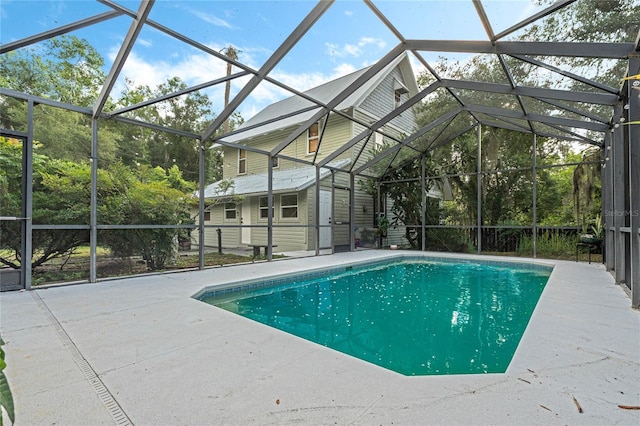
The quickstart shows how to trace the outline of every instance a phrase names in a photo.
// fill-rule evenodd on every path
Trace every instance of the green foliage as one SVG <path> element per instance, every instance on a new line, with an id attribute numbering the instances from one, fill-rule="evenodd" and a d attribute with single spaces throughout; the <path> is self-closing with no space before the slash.
<path id="1" fill-rule="evenodd" d="M 599 163 L 601 155 L 601 151 L 598 147 L 583 151 L 583 162 L 595 162 L 595 164 L 580 164 L 575 167 L 573 175 L 573 196 L 575 216 L 577 224 L 585 224 L 594 219 L 598 216 L 600 211 L 601 189 L 601 164 Z"/>
<path id="2" fill-rule="evenodd" d="M 95 49 L 85 40 L 72 36 L 63 35 L 43 42 L 35 46 L 16 50 L 0 56 L 0 86 L 26 93 L 80 106 L 89 107 L 95 102 L 106 77 L 102 70 L 104 60 Z"/>
<path id="3" fill-rule="evenodd" d="M 431 251 L 469 253 L 474 252 L 474 247 L 473 242 L 470 238 L 470 234 L 468 229 L 454 229 L 432 228 L 427 230 L 426 246 L 425 250 Z"/>
<path id="4" fill-rule="evenodd" d="M 189 223 L 189 212 L 188 199 L 194 188 L 193 184 L 183 179 L 181 172 L 176 165 L 166 171 L 158 167 L 141 166 L 134 170 L 120 163 L 115 163 L 98 170 L 99 223 L 137 225 L 176 225 Z M 90 163 L 74 163 L 69 161 L 53 160 L 41 154 L 34 154 L 33 205 L 33 223 L 52 224 L 88 224 L 90 212 Z M 132 230 L 102 230 L 99 237 L 101 243 L 111 248 L 121 258 L 141 254 L 150 270 L 161 269 L 175 252 L 178 229 L 136 229 Z M 4 215 L 20 216 L 21 194 L 20 178 L 21 174 L 21 142 L 12 139 L 0 138 L 0 191 L 3 195 L 0 205 Z M 52 259 L 69 255 L 75 248 L 89 241 L 88 230 L 38 230 L 33 233 L 33 269 Z M 0 248 L 9 250 L 13 255 L 0 257 L 0 262 L 16 269 L 20 267 L 21 251 L 20 227 L 14 222 L 1 221 L 0 226 L 1 237 Z"/>
<path id="5" fill-rule="evenodd" d="M 536 238 L 536 253 L 538 257 L 551 258 L 569 258 L 575 255 L 577 240 L 576 235 L 568 235 L 565 233 L 554 231 L 546 231 Z M 519 242 L 517 251 L 520 256 L 533 256 L 533 237 L 528 235 L 522 237 Z"/>
<path id="6" fill-rule="evenodd" d="M 193 191 L 193 185 L 183 179 L 180 170 L 174 165 L 167 173 L 159 167 L 153 168 L 144 165 L 134 170 L 119 163 L 114 165 L 99 176 L 99 191 L 104 197 L 98 212 L 100 221 L 104 223 L 135 225 L 150 225 L 154 224 L 171 225 L 189 224 L 189 193 Z M 110 248 L 114 255 L 121 257 L 128 257 L 141 254 L 149 270 L 163 269 L 167 263 L 176 254 L 179 229 L 127 229 L 125 230 L 106 230 L 99 233 L 100 244 Z"/>
<path id="7" fill-rule="evenodd" d="M 128 165 L 134 164 L 147 165 L 154 167 L 158 166 L 166 170 L 176 164 L 182 172 L 186 180 L 197 182 L 199 177 L 199 141 L 194 139 L 165 132 L 160 132 L 136 127 L 120 126 L 124 131 L 125 138 L 132 141 L 132 145 L 127 146 L 123 145 L 121 155 L 123 162 Z M 194 92 L 135 110 L 126 114 L 130 117 L 161 126 L 193 133 L 202 133 L 215 116 L 211 110 L 211 102 L 207 96 L 198 92 Z M 135 86 L 127 79 L 128 86 L 122 94 L 117 106 L 123 107 L 170 94 L 187 88 L 186 83 L 175 77 L 155 88 L 143 85 Z M 205 172 L 205 183 L 211 183 L 222 177 L 222 164 L 221 149 L 206 144 L 204 153 L 207 166 Z M 230 118 L 232 129 L 242 123 L 242 119 L 237 113 Z"/>
<path id="8" fill-rule="evenodd" d="M 84 184 L 89 177 L 88 166 L 59 160 L 53 160 L 36 152 L 33 156 L 33 211 L 32 218 L 34 224 L 80 224 L 89 222 L 89 199 Z M 21 203 L 22 195 L 21 180 L 22 172 L 21 163 L 22 143 L 16 140 L 0 137 L 0 191 L 3 195 L 0 201 L 0 209 L 4 215 L 22 217 Z M 88 241 L 89 236 L 87 230 L 35 230 L 33 234 L 33 242 L 32 267 L 35 268 L 51 259 L 66 255 L 75 247 Z M 16 222 L 1 221 L 0 226 L 0 247 L 12 254 L 0 256 L 0 263 L 16 269 L 20 268 L 21 250 L 20 224 Z M 67 176 L 60 180 L 58 176 Z"/>
<path id="9" fill-rule="evenodd" d="M 11 390 L 7 379 L 3 370 L 6 368 L 5 353 L 1 346 L 5 344 L 0 336 L 0 406 L 7 414 L 12 424 L 15 422 L 14 404 Z M 2 413 L 0 410 L 0 426 L 2 426 Z"/>
<path id="10" fill-rule="evenodd" d="M 71 36 L 59 36 L 30 47 L 0 55 L 0 86 L 17 91 L 35 95 L 78 106 L 91 107 L 99 94 L 105 79 L 102 69 L 105 61 L 86 40 Z M 199 177 L 199 156 L 200 142 L 196 139 L 109 120 L 99 122 L 99 160 L 102 165 L 120 161 L 129 166 L 144 165 L 168 170 L 176 164 L 183 173 L 185 180 L 196 182 Z M 90 158 L 92 142 L 91 118 L 87 115 L 44 105 L 36 105 L 34 113 L 34 137 L 41 146 L 40 153 L 56 159 L 83 162 Z M 195 134 L 201 133 L 215 117 L 211 110 L 211 103 L 206 94 L 194 92 L 126 113 L 125 115 L 149 123 Z M 144 86 L 132 87 L 131 81 L 118 100 L 108 99 L 104 111 L 128 106 L 179 91 L 188 86 L 176 76 L 155 88 Z M 26 102 L 3 96 L 0 111 L 0 127 L 26 131 L 27 111 Z M 205 184 L 220 180 L 222 173 L 222 151 L 207 142 L 204 150 L 206 165 Z M 232 130 L 244 121 L 237 112 L 228 120 Z"/>

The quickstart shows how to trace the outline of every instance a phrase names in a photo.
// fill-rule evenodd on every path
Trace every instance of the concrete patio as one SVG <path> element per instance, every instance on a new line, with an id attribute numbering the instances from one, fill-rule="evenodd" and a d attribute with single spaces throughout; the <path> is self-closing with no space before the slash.
<path id="1" fill-rule="evenodd" d="M 17 425 L 83 425 L 116 424 L 156 425 L 263 424 L 594 424 L 640 424 L 640 411 L 618 407 L 640 405 L 640 312 L 630 308 L 630 299 L 602 265 L 560 261 L 538 260 L 556 266 L 506 374 L 406 377 L 197 301 L 190 297 L 206 286 L 275 275 L 395 254 L 390 251 L 370 251 L 301 258 L 188 272 L 114 280 L 91 284 L 44 288 L 26 292 L 12 292 L 0 294 L 1 330 L 8 366 L 5 370 L 14 394 Z"/>

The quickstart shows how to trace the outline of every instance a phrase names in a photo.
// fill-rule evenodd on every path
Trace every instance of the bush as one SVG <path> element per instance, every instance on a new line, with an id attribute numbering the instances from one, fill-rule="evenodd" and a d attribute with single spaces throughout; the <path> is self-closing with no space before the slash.
<path id="1" fill-rule="evenodd" d="M 569 235 L 556 231 L 545 231 L 536 239 L 536 254 L 541 257 L 556 258 L 566 258 L 574 256 L 577 242 L 577 236 L 573 235 Z M 522 237 L 518 245 L 518 255 L 523 256 L 533 256 L 533 237 L 528 235 Z"/>

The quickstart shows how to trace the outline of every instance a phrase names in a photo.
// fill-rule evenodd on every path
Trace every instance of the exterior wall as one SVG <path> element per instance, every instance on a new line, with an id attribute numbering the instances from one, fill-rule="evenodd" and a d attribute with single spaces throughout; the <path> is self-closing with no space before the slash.
<path id="1" fill-rule="evenodd" d="M 205 228 L 205 247 L 218 247 L 218 238 L 216 230 L 219 225 L 233 225 L 240 226 L 240 205 L 237 206 L 238 211 L 234 220 L 223 219 L 224 215 L 224 203 L 214 206 L 210 210 L 210 221 L 205 221 L 205 225 L 213 225 L 217 227 Z M 240 228 L 234 228 L 220 227 L 222 234 L 222 244 L 223 248 L 229 248 L 238 247 L 240 242 Z M 192 243 L 198 244 L 199 240 L 199 233 L 197 229 L 192 232 L 191 238 Z"/>
<path id="2" fill-rule="evenodd" d="M 405 84 L 404 80 L 400 71 L 396 68 L 381 82 L 361 104 L 359 108 L 372 114 L 377 117 L 382 117 L 391 112 L 394 108 L 394 79 Z M 403 129 L 407 135 L 414 130 L 415 124 L 415 117 L 412 109 L 409 109 L 393 119 L 389 124 L 398 129 Z M 409 94 L 403 94 L 401 97 L 401 103 L 409 99 Z"/>
<path id="3" fill-rule="evenodd" d="M 299 250 L 310 250 L 309 246 L 308 229 L 304 227 L 308 224 L 308 191 L 302 191 L 297 193 L 298 197 L 298 218 L 283 218 L 281 212 L 281 196 L 293 193 L 274 194 L 274 204 L 273 225 L 300 225 L 300 227 L 273 227 L 273 244 L 278 246 L 273 251 L 277 252 Z M 250 223 L 260 225 L 267 225 L 268 221 L 266 218 L 259 218 L 259 197 L 250 197 L 252 218 Z M 251 228 L 251 240 L 252 244 L 267 244 L 267 227 L 261 227 L 259 228 Z"/>
<path id="4" fill-rule="evenodd" d="M 317 160 L 321 160 L 348 141 L 351 137 L 351 130 L 350 120 L 332 114 L 321 142 Z M 278 130 L 266 135 L 261 135 L 243 143 L 264 151 L 269 151 L 289 136 L 293 129 Z M 310 162 L 314 159 L 314 154 L 307 154 L 307 136 L 305 132 L 283 150 L 281 154 L 294 158 L 299 158 Z M 232 179 L 238 175 L 238 150 L 234 148 L 224 147 L 223 174 L 224 179 Z M 246 164 L 246 174 L 267 173 L 267 157 L 263 154 L 247 151 Z M 301 164 L 291 160 L 279 159 L 279 168 L 273 170 L 292 168 L 301 166 Z M 350 158 L 350 153 L 348 152 L 339 158 Z"/>
<path id="5" fill-rule="evenodd" d="M 332 217 L 334 227 L 333 244 L 337 246 L 348 245 L 350 233 L 355 231 L 357 238 L 362 230 L 373 228 L 375 212 L 374 197 L 361 190 L 358 182 L 362 178 L 357 178 L 353 189 L 355 193 L 354 220 L 349 224 L 349 191 L 337 188 L 333 190 L 334 195 Z M 396 79 L 404 84 L 401 71 L 395 68 L 365 99 L 359 107 L 350 112 L 355 118 L 363 122 L 368 122 L 388 114 L 394 107 L 394 83 Z M 327 124 L 316 160 L 320 160 L 342 146 L 354 136 L 363 131 L 364 127 L 347 119 L 332 114 Z M 316 246 L 316 235 L 315 228 L 275 227 L 273 243 L 278 246 L 274 251 L 303 250 L 314 250 Z M 315 224 L 315 186 L 298 194 L 298 219 L 282 219 L 280 213 L 280 195 L 274 195 L 274 224 L 302 225 Z M 294 128 L 289 128 L 258 136 L 240 143 L 266 152 L 271 150 L 290 135 Z M 409 134 L 415 127 L 413 111 L 409 110 L 397 117 L 383 128 L 383 132 L 401 138 L 403 134 Z M 372 137 L 366 147 L 361 141 L 337 159 L 350 158 L 355 167 L 362 165 L 371 158 L 371 151 L 377 139 Z M 307 136 L 305 132 L 282 151 L 282 155 L 311 162 L 315 154 L 307 154 Z M 246 151 L 246 174 L 262 174 L 268 172 L 267 155 Z M 232 180 L 238 176 L 238 150 L 234 148 L 224 147 L 224 161 L 223 178 Z M 243 202 L 251 204 L 251 224 L 267 224 L 267 219 L 259 219 L 258 197 L 250 197 Z M 251 242 L 267 244 L 267 228 L 251 228 Z M 335 186 L 349 187 L 349 173 L 335 173 Z M 279 159 L 279 166 L 273 170 L 282 170 L 303 165 L 295 161 Z M 322 190 L 332 190 L 332 180 L 330 176 L 321 183 Z M 399 230 L 394 232 L 393 241 L 401 239 Z M 410 95 L 404 93 L 401 100 L 406 101 Z M 240 243 L 239 229 L 235 240 Z M 387 245 L 397 243 L 385 241 Z M 213 229 L 213 238 L 217 238 Z"/>

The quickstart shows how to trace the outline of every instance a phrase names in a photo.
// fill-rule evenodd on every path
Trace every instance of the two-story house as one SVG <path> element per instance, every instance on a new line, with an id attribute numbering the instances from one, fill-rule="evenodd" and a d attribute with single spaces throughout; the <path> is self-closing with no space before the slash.
<path id="1" fill-rule="evenodd" d="M 349 221 L 350 191 L 348 170 L 370 159 L 370 150 L 377 144 L 383 144 L 385 135 L 400 138 L 415 131 L 415 118 L 411 108 L 396 117 L 370 138 L 353 146 L 327 164 L 328 168 L 321 168 L 317 176 L 315 165 L 366 128 L 360 123 L 373 123 L 419 91 L 407 53 L 401 55 L 355 91 L 336 107 L 342 114 L 331 113 L 328 117 L 310 126 L 307 130 L 272 159 L 273 227 L 273 245 L 278 247 L 273 251 L 316 250 L 316 238 L 320 248 L 348 247 L 350 233 L 359 228 L 372 227 L 374 223 L 374 197 L 355 185 L 353 189 L 355 203 L 353 220 Z M 233 143 L 234 147 L 225 146 L 223 153 L 223 180 L 210 185 L 205 190 L 205 225 L 216 225 L 205 229 L 205 246 L 218 246 L 218 228 L 225 248 L 267 243 L 268 197 L 268 156 L 264 155 L 283 141 L 297 128 L 311 117 L 315 111 L 292 114 L 314 104 L 298 96 L 292 96 L 268 106 L 238 128 L 247 130 L 225 137 L 224 141 Z M 366 68 L 308 90 L 304 94 L 326 104 L 365 72 Z M 300 158 L 304 163 L 291 160 Z M 316 181 L 320 187 L 317 192 Z"/>

